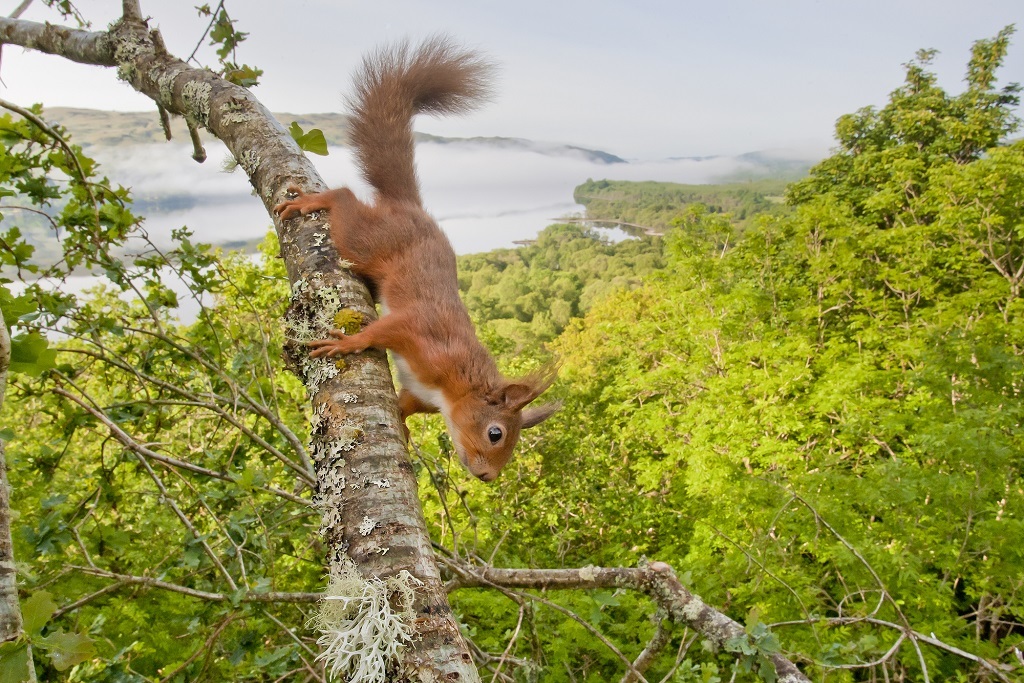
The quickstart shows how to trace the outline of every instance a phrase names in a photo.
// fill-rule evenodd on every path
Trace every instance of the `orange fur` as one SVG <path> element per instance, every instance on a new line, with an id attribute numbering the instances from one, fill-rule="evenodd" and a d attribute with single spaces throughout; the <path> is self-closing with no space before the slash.
<path id="1" fill-rule="evenodd" d="M 289 187 L 297 196 L 274 207 L 282 219 L 324 210 L 329 212 L 331 238 L 341 256 L 353 264 L 352 271 L 367 280 L 382 307 L 383 316 L 352 336 L 335 329 L 330 338 L 309 343 L 314 357 L 353 353 L 372 347 L 392 350 L 402 386 L 398 401 L 403 421 L 416 412 L 441 412 L 463 464 L 482 481 L 493 481 L 510 457 L 522 429 L 542 422 L 560 406 L 556 404 L 526 407 L 551 385 L 555 374 L 551 371 L 518 379 L 505 378 L 479 340 L 458 293 L 455 255 L 446 236 L 422 207 L 413 158 L 412 118 L 418 113 L 462 113 L 476 107 L 487 94 L 491 67 L 475 53 L 458 49 L 444 38 L 432 38 L 413 51 L 405 44 L 368 56 L 356 78 L 350 136 L 361 172 L 376 192 L 373 205 L 364 204 L 347 187 L 310 195 Z"/>

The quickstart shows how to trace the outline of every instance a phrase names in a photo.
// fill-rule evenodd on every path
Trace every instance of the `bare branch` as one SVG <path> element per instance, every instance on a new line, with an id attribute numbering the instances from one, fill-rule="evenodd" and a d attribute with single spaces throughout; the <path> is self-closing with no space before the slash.
<path id="1" fill-rule="evenodd" d="M 198 128 L 194 122 L 188 119 L 187 126 L 193 147 L 193 153 L 192 157 L 197 163 L 202 163 L 206 160 L 207 155 L 199 133 Z"/>
<path id="2" fill-rule="evenodd" d="M 657 624 L 655 632 L 644 649 L 633 662 L 633 669 L 641 673 L 645 672 L 665 646 L 670 642 L 672 634 L 671 623 L 664 619 L 660 619 Z M 633 683 L 638 679 L 628 670 L 621 680 L 621 683 Z"/>
<path id="3" fill-rule="evenodd" d="M 210 637 L 201 645 L 180 665 L 169 674 L 161 679 L 159 683 L 167 683 L 175 677 L 180 672 L 184 670 L 204 652 L 208 652 L 224 630 L 238 615 L 231 614 L 226 617 L 214 630 Z"/>
<path id="4" fill-rule="evenodd" d="M 51 24 L 42 24 L 18 19 L 0 18 L 0 44 L 12 44 L 59 56 L 80 63 L 104 66 L 116 66 L 114 42 L 106 32 L 94 32 L 63 27 Z"/>
<path id="5" fill-rule="evenodd" d="M 88 603 L 102 596 L 120 589 L 124 584 L 120 582 L 116 582 L 108 585 L 75 601 L 55 610 L 51 618 L 55 620 L 67 613 L 71 612 Z"/>
<path id="6" fill-rule="evenodd" d="M 448 558 L 442 558 L 442 562 L 456 574 L 456 579 L 449 583 L 451 589 L 490 586 L 541 589 L 570 589 L 623 588 L 644 593 L 654 600 L 673 622 L 685 625 L 700 633 L 711 642 L 723 647 L 730 638 L 747 638 L 744 627 L 703 602 L 700 598 L 683 587 L 670 566 L 660 561 L 636 568 L 587 567 L 580 569 L 503 569 L 473 566 Z M 780 683 L 810 683 L 794 664 L 780 654 L 774 653 L 767 656 L 775 666 Z"/>
<path id="7" fill-rule="evenodd" d="M 976 663 L 996 675 L 999 679 L 1008 683 L 1013 683 L 1003 672 L 1013 672 L 1020 667 L 992 662 L 984 658 L 951 645 L 940 640 L 932 635 L 926 635 L 917 631 L 896 623 L 874 617 L 835 617 L 831 618 L 807 619 L 772 623 L 771 627 L 778 627 L 796 625 L 807 625 L 813 622 L 836 626 L 863 623 L 881 626 L 899 631 L 901 635 L 891 649 L 896 650 L 904 638 L 919 641 Z M 857 668 L 870 665 L 823 665 L 832 668 Z M 880 661 L 887 659 L 891 655 L 887 654 Z"/>
<path id="8" fill-rule="evenodd" d="M 122 15 L 125 20 L 131 20 L 139 22 L 142 22 L 144 18 L 142 12 L 139 0 L 122 0 Z"/>
<path id="9" fill-rule="evenodd" d="M 23 0 L 19 5 L 8 17 L 12 19 L 16 19 L 20 17 L 28 7 L 32 4 L 33 0 Z"/>

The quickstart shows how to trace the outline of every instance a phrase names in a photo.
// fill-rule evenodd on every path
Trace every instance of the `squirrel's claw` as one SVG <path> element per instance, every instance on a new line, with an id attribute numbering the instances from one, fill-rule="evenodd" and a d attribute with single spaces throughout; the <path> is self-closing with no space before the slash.
<path id="1" fill-rule="evenodd" d="M 360 345 L 357 341 L 353 341 L 353 337 L 345 334 L 342 330 L 331 330 L 329 333 L 333 339 L 322 339 L 305 342 L 306 346 L 311 348 L 310 357 L 314 358 L 327 357 L 358 352 L 364 350 L 366 346 Z"/>
<path id="2" fill-rule="evenodd" d="M 287 220 L 297 214 L 305 215 L 317 209 L 309 208 L 309 201 L 303 191 L 297 186 L 293 184 L 286 187 L 286 194 L 296 196 L 291 199 L 287 199 L 273 207 L 273 212 L 283 220 Z"/>

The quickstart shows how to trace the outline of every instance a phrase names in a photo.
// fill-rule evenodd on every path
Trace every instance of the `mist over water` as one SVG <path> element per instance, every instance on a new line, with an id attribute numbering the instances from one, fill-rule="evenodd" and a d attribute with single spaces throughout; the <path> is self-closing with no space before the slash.
<path id="1" fill-rule="evenodd" d="M 417 145 L 417 165 L 425 206 L 445 230 L 458 254 L 487 251 L 535 238 L 542 229 L 562 218 L 582 215 L 584 208 L 573 201 L 573 189 L 588 179 L 649 180 L 699 184 L 717 182 L 732 174 L 765 171 L 755 159 L 722 157 L 604 164 L 583 152 L 553 145 L 524 142 L 509 147 L 459 141 L 442 143 L 428 142 Z M 202 165 L 191 160 L 192 147 L 176 143 L 95 147 L 85 150 L 101 164 L 101 173 L 132 190 L 136 213 L 145 217 L 143 228 L 158 246 L 170 246 L 172 231 L 188 225 L 197 241 L 228 245 L 262 239 L 273 225 L 243 172 L 222 171 L 228 153 L 219 141 L 207 141 L 208 160 Z M 332 147 L 328 157 L 313 157 L 313 162 L 330 187 L 347 185 L 368 202 L 373 194 L 358 173 L 348 148 Z M 161 279 L 180 296 L 179 318 L 183 323 L 194 320 L 199 308 L 184 285 L 169 268 Z M 73 275 L 60 287 L 78 294 L 107 281 L 99 275 Z M 814 160 L 822 155 L 790 150 L 779 153 L 777 158 Z M 613 241 L 626 237 L 624 232 L 601 227 L 598 231 Z"/>
<path id="2" fill-rule="evenodd" d="M 471 253 L 512 246 L 515 242 L 534 238 L 540 230 L 564 217 L 582 214 L 582 207 L 573 202 L 573 188 L 588 179 L 653 180 L 698 184 L 715 182 L 729 174 L 757 170 L 756 164 L 735 158 L 685 159 L 606 164 L 567 149 L 553 154 L 549 145 L 508 148 L 470 142 L 426 143 L 417 145 L 417 163 L 425 206 L 449 236 L 457 253 Z M 216 243 L 235 242 L 262 238 L 272 226 L 268 215 L 241 171 L 226 173 L 221 168 L 228 151 L 217 141 L 208 143 L 208 162 L 199 165 L 191 160 L 191 148 L 180 144 L 126 146 L 90 149 L 112 181 L 132 188 L 138 212 L 146 216 L 144 227 L 156 243 L 169 244 L 171 231 L 187 225 L 200 241 Z M 372 194 L 357 173 L 348 148 L 332 147 L 329 156 L 311 158 L 330 187 L 346 185 L 367 201 Z"/>

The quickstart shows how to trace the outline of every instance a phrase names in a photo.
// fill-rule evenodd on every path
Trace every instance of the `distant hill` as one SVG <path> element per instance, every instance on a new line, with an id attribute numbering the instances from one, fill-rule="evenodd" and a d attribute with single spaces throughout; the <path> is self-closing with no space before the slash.
<path id="1" fill-rule="evenodd" d="M 93 146 L 110 146 L 164 142 L 165 136 L 156 112 L 122 112 L 56 107 L 45 110 L 47 120 L 63 125 L 71 132 L 74 142 L 86 148 Z M 624 159 L 603 151 L 555 143 L 542 143 L 518 138 L 500 137 L 449 138 L 427 134 L 415 133 L 417 141 L 444 144 L 458 144 L 504 149 L 519 149 L 554 156 L 572 156 L 598 163 L 625 163 Z M 349 116 L 336 113 L 297 114 L 276 112 L 274 116 L 287 128 L 294 121 L 305 130 L 316 128 L 322 130 L 329 145 L 343 146 L 348 144 Z M 176 117 L 172 119 L 172 136 L 179 141 L 188 141 L 188 133 L 183 119 Z"/>
<path id="2" fill-rule="evenodd" d="M 586 208 L 586 220 L 628 223 L 662 232 L 692 203 L 703 203 L 714 211 L 730 213 L 741 225 L 756 213 L 777 209 L 786 182 L 804 175 L 811 164 L 806 153 L 778 151 L 674 160 L 628 160 L 601 150 L 508 137 L 451 138 L 420 134 L 435 162 L 454 159 L 460 163 L 442 164 L 443 182 L 436 182 L 433 209 L 450 222 L 444 227 L 468 235 L 471 230 L 529 240 L 546 225 L 579 212 L 572 199 Z M 166 145 L 157 112 L 116 112 L 51 107 L 43 117 L 68 128 L 72 139 L 100 163 L 113 182 L 132 188 L 135 212 L 146 217 L 149 235 L 166 244 L 172 231 L 186 224 L 195 231 L 198 240 L 246 248 L 262 237 L 270 221 L 243 178 L 228 179 L 228 174 L 210 174 L 210 163 L 201 169 L 187 162 L 186 152 Z M 30 238 L 40 262 L 53 262 L 61 255 L 48 220 L 29 211 L 5 211 L 0 228 L 17 226 Z M 285 127 L 295 121 L 305 130 L 320 128 L 331 145 L 344 145 L 348 138 L 348 116 L 336 113 L 312 114 L 276 114 Z M 189 145 L 187 129 L 180 117 L 171 122 L 176 144 Z M 718 183 L 710 185 L 626 181 L 622 178 Z M 472 217 L 477 225 L 469 226 L 466 217 Z M 588 177 L 608 180 L 581 182 Z"/>
<path id="3" fill-rule="evenodd" d="M 84 146 L 114 146 L 124 144 L 138 144 L 164 142 L 165 138 L 157 112 L 121 112 L 72 108 L 54 107 L 45 109 L 45 119 L 65 126 L 69 130 L 75 143 Z M 334 113 L 300 115 L 287 113 L 274 114 L 286 128 L 295 120 L 306 130 L 316 127 L 322 129 L 329 144 L 341 145 L 347 142 L 348 116 Z M 187 142 L 189 138 L 184 120 L 180 117 L 172 117 L 172 136 L 177 140 Z"/>
<path id="4" fill-rule="evenodd" d="M 758 169 L 758 173 L 745 175 L 744 172 L 739 172 L 727 180 L 742 180 L 754 178 L 778 178 L 788 180 L 795 180 L 806 176 L 811 167 L 819 161 L 819 158 L 812 161 L 805 158 L 795 158 L 786 156 L 782 154 L 764 151 L 758 151 L 740 155 L 735 158 L 739 161 L 748 163 Z"/>
<path id="5" fill-rule="evenodd" d="M 45 110 L 45 118 L 64 126 L 71 132 L 74 142 L 85 147 L 114 147 L 131 144 L 163 143 L 165 138 L 156 112 L 122 112 L 56 107 Z M 730 161 L 735 163 L 736 170 L 716 178 L 717 183 L 761 179 L 775 179 L 794 180 L 804 176 L 817 159 L 784 150 L 752 152 L 735 156 L 672 157 L 662 161 L 698 161 L 703 162 Z M 598 164 L 630 164 L 628 160 L 605 151 L 559 143 L 543 142 L 511 137 L 485 137 L 455 138 L 416 133 L 417 141 L 446 145 L 458 145 L 483 149 L 518 150 L 556 157 L 571 157 Z M 317 128 L 323 131 L 329 145 L 343 146 L 348 144 L 349 117 L 339 113 L 292 114 L 278 112 L 275 116 L 286 128 L 295 121 L 305 130 Z M 176 117 L 172 120 L 172 136 L 179 142 L 188 143 L 188 133 L 183 119 Z"/>
<path id="6" fill-rule="evenodd" d="M 511 149 L 527 151 L 549 155 L 566 156 L 575 156 L 588 161 L 604 164 L 623 164 L 628 163 L 625 159 L 609 153 L 566 144 L 538 142 L 520 138 L 498 137 L 448 138 L 424 134 L 417 134 L 417 140 L 445 144 L 484 145 L 493 149 Z"/>

